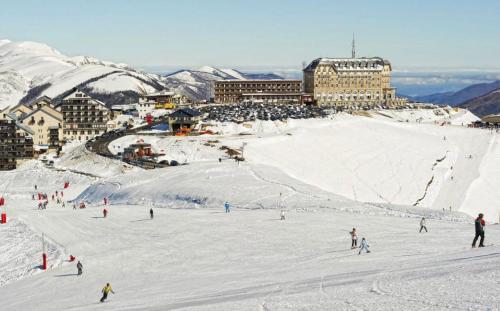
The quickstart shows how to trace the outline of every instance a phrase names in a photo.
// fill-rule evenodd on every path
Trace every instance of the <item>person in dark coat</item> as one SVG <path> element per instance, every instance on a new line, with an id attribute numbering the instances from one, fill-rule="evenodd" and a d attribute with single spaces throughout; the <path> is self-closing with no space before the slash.
<path id="1" fill-rule="evenodd" d="M 83 266 L 79 260 L 76 266 L 78 270 L 78 275 L 81 275 L 83 272 Z"/>
<path id="2" fill-rule="evenodd" d="M 484 247 L 484 237 L 485 239 L 484 232 L 484 227 L 485 225 L 484 216 L 481 212 L 476 219 L 475 222 L 475 236 L 472 245 L 473 248 L 477 247 L 475 246 L 478 238 L 481 237 L 479 244 L 479 247 Z"/>
<path id="3" fill-rule="evenodd" d="M 150 214 L 150 218 L 153 219 L 154 213 L 153 214 L 153 210 L 151 207 L 149 212 Z"/>

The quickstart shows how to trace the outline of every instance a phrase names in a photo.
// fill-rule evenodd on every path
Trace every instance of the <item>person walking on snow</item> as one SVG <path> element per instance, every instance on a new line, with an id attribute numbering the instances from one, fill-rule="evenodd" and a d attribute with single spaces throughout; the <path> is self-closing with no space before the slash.
<path id="1" fill-rule="evenodd" d="M 100 302 L 104 302 L 106 300 L 109 293 L 110 292 L 114 294 L 115 294 L 111 287 L 110 283 L 107 283 L 105 287 L 102 290 L 103 295 L 100 301 Z"/>
<path id="2" fill-rule="evenodd" d="M 426 221 L 424 217 L 423 216 L 420 222 L 420 229 L 419 233 L 421 233 L 424 228 L 426 233 L 427 231 L 428 233 L 428 231 L 426 227 Z"/>
<path id="3" fill-rule="evenodd" d="M 366 239 L 363 237 L 361 241 L 360 250 L 358 254 L 359 256 L 364 249 L 367 252 L 365 253 L 370 253 L 369 246 L 369 245 Z"/>
<path id="4" fill-rule="evenodd" d="M 228 202 L 226 201 L 224 205 L 225 209 L 225 212 L 228 213 L 230 212 L 230 206 Z"/>
<path id="5" fill-rule="evenodd" d="M 472 247 L 475 248 L 476 246 L 475 247 L 478 238 L 481 237 L 479 244 L 479 247 L 484 247 L 484 238 L 485 238 L 484 234 L 484 230 L 485 222 L 483 218 L 484 216 L 481 212 L 476 219 L 475 222 L 475 236 L 472 243 Z"/>
<path id="6" fill-rule="evenodd" d="M 351 249 L 355 249 L 357 246 L 357 235 L 356 230 L 354 227 L 350 233 L 351 237 L 352 244 L 351 242 Z"/>
<path id="7" fill-rule="evenodd" d="M 83 266 L 79 260 L 76 266 L 78 270 L 78 276 L 82 275 L 83 271 Z"/>
<path id="8" fill-rule="evenodd" d="M 106 208 L 104 208 L 103 211 L 103 217 L 106 218 L 108 212 Z"/>
<path id="9" fill-rule="evenodd" d="M 285 220 L 285 211 L 283 210 L 281 210 L 280 217 L 281 220 Z"/>
<path id="10" fill-rule="evenodd" d="M 153 210 L 151 207 L 149 212 L 150 214 L 150 219 L 153 219 L 154 213 L 153 215 Z"/>

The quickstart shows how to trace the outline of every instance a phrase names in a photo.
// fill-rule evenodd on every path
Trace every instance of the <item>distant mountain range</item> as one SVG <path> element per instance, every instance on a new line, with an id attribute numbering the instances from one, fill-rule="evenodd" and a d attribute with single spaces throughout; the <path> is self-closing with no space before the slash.
<path id="1" fill-rule="evenodd" d="M 479 116 L 483 116 L 489 114 L 495 114 L 500 113 L 500 80 L 490 83 L 482 83 L 469 86 L 456 92 L 437 93 L 423 96 L 419 96 L 411 98 L 416 101 L 430 103 L 441 104 L 453 106 L 458 106 L 469 109 L 470 111 Z"/>

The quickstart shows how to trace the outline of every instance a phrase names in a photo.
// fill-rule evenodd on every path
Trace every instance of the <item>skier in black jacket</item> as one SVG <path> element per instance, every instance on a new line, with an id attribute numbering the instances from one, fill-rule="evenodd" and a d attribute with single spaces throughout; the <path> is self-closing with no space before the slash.
<path id="1" fill-rule="evenodd" d="M 481 237 L 479 244 L 479 247 L 484 247 L 484 238 L 485 238 L 484 234 L 484 230 L 485 222 L 483 218 L 484 216 L 481 212 L 476 219 L 475 222 L 475 236 L 472 245 L 472 246 L 474 249 L 478 238 L 479 237 Z"/>
<path id="2" fill-rule="evenodd" d="M 83 272 L 83 266 L 79 260 L 77 264 L 77 266 L 76 264 L 78 271 L 78 275 L 81 275 Z"/>

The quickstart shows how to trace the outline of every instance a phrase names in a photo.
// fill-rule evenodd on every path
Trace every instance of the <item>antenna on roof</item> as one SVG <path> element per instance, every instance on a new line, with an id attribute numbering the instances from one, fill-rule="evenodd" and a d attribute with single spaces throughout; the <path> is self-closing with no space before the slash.
<path id="1" fill-rule="evenodd" d="M 355 43 L 355 35 L 353 32 L 352 45 L 352 58 L 354 59 L 356 58 Z"/>

